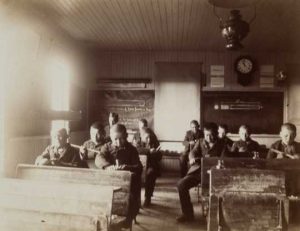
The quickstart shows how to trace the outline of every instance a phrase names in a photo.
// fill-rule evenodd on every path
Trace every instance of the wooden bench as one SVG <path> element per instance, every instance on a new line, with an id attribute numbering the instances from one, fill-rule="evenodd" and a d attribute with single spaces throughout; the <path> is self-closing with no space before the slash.
<path id="1" fill-rule="evenodd" d="M 58 182 L 81 183 L 90 185 L 113 186 L 122 188 L 119 191 L 114 193 L 113 197 L 112 214 L 120 216 L 127 216 L 129 207 L 130 192 L 131 184 L 132 173 L 128 171 L 108 171 L 96 169 L 67 168 L 62 167 L 42 166 L 20 164 L 17 166 L 17 170 L 16 177 L 22 179 L 35 180 L 54 181 Z"/>
<path id="2" fill-rule="evenodd" d="M 27 231 L 38 230 L 47 230 L 51 231 L 64 230 L 82 230 L 87 231 L 108 230 L 108 219 L 110 215 L 113 194 L 114 190 L 119 190 L 114 187 L 109 186 L 105 187 L 97 185 L 92 185 L 73 183 L 67 183 L 43 181 L 37 181 L 17 179 L 7 179 L 0 179 L 0 211 L 1 215 L 0 224 L 0 230 L 7 230 L 12 231 L 23 230 Z"/>
<path id="3" fill-rule="evenodd" d="M 220 169 L 212 168 L 210 174 L 210 181 L 208 227 L 208 231 L 223 230 L 274 230 L 286 230 L 288 222 L 288 201 L 285 192 L 285 179 L 284 172 L 271 170 L 249 169 L 242 168 L 230 169 Z"/>

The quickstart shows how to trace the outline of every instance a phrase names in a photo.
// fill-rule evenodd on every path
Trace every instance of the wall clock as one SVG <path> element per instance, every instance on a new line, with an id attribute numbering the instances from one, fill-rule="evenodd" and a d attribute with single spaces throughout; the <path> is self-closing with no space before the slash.
<path id="1" fill-rule="evenodd" d="M 237 74 L 238 79 L 238 83 L 243 86 L 245 86 L 249 85 L 252 81 L 253 77 L 252 75 L 255 70 L 255 63 L 253 59 L 250 56 L 246 55 L 245 56 L 241 56 L 236 59 L 234 66 L 234 68 Z"/>

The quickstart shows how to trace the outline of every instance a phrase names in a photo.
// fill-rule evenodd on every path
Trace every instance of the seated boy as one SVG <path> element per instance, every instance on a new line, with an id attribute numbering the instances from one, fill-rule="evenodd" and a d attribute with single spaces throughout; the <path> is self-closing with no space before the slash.
<path id="1" fill-rule="evenodd" d="M 136 147 L 140 147 L 141 145 L 141 141 L 142 143 L 141 137 L 143 130 L 143 129 L 148 128 L 148 121 L 145 119 L 143 118 L 138 121 L 138 126 L 139 130 L 138 131 L 135 135 L 133 139 L 133 140 L 132 144 Z"/>
<path id="2" fill-rule="evenodd" d="M 177 222 L 185 222 L 194 220 L 194 212 L 189 193 L 189 189 L 196 186 L 200 183 L 201 179 L 200 173 L 201 167 L 200 159 L 207 157 L 219 157 L 223 150 L 223 144 L 218 140 L 217 135 L 217 130 L 218 128 L 216 124 L 212 123 L 209 123 L 204 126 L 204 138 L 199 140 L 195 145 L 189 155 L 189 163 L 191 167 L 189 169 L 186 176 L 178 181 L 177 186 L 179 194 L 180 201 L 182 213 L 182 215 L 177 218 Z"/>
<path id="3" fill-rule="evenodd" d="M 82 159 L 84 160 L 95 159 L 95 158 L 99 151 L 100 153 L 101 148 L 105 143 L 105 132 L 104 127 L 98 122 L 96 122 L 92 124 L 90 128 L 90 140 L 86 141 L 80 148 L 80 154 Z"/>
<path id="4" fill-rule="evenodd" d="M 121 227 L 128 228 L 133 220 L 136 216 L 139 210 L 139 205 L 138 198 L 140 198 L 141 188 L 141 181 L 142 165 L 140 161 L 138 152 L 136 148 L 131 144 L 127 140 L 127 134 L 126 127 L 121 124 L 116 124 L 111 127 L 110 132 L 110 136 L 112 141 L 103 145 L 99 154 L 98 153 L 95 160 L 95 164 L 98 168 L 112 171 L 117 170 L 123 170 L 130 171 L 134 173 L 132 181 L 132 186 L 131 191 L 129 212 L 126 220 L 120 224 L 117 224 Z"/>
<path id="5" fill-rule="evenodd" d="M 151 198 L 153 195 L 154 190 L 157 177 L 161 176 L 160 175 L 160 162 L 162 158 L 162 154 L 159 150 L 160 148 L 159 141 L 158 141 L 156 136 L 153 131 L 149 128 L 145 128 L 141 129 L 141 143 L 139 147 L 138 146 L 138 150 L 140 154 L 144 154 L 148 156 L 147 161 L 147 166 L 145 180 L 145 196 L 144 207 L 148 207 L 151 203 Z"/>
<path id="6" fill-rule="evenodd" d="M 188 157 L 190 152 L 193 148 L 198 140 L 201 138 L 203 138 L 203 132 L 200 128 L 199 124 L 196 120 L 192 120 L 190 123 L 190 127 L 191 129 L 186 132 L 185 137 L 183 143 L 184 147 L 185 147 L 183 152 L 180 157 L 180 171 L 181 177 L 184 177 L 186 174 L 188 170 Z"/>
<path id="7" fill-rule="evenodd" d="M 296 142 L 295 143 L 296 133 L 296 126 L 290 123 L 286 123 L 281 126 L 281 128 L 280 135 L 281 139 L 272 144 L 267 156 L 268 159 L 272 159 L 274 158 L 281 159 L 286 158 L 295 159 L 299 159 L 300 157 L 300 143 Z"/>
<path id="8" fill-rule="evenodd" d="M 114 112 L 110 112 L 108 117 L 108 121 L 109 123 L 104 128 L 106 136 L 105 140 L 107 141 L 105 142 L 109 142 L 111 141 L 110 134 L 110 130 L 113 125 L 118 123 L 119 121 L 119 116 L 118 114 Z"/>
<path id="9" fill-rule="evenodd" d="M 254 155 L 255 152 L 259 152 L 260 150 L 260 148 L 259 143 L 251 139 L 250 135 L 251 135 L 250 129 L 249 127 L 245 125 L 241 125 L 239 129 L 239 135 L 240 139 L 239 140 L 234 142 L 232 146 L 231 151 L 234 153 L 245 153 L 249 154 L 249 157 L 253 155 Z"/>
<path id="10" fill-rule="evenodd" d="M 230 138 L 227 137 L 228 130 L 228 126 L 225 124 L 220 124 L 218 127 L 218 137 L 221 143 L 222 142 L 224 146 L 224 149 L 223 154 L 227 155 L 226 154 L 226 153 L 230 152 L 231 148 L 232 148 L 233 142 Z"/>
<path id="11" fill-rule="evenodd" d="M 62 128 L 52 133 L 52 142 L 53 144 L 48 146 L 42 154 L 36 158 L 35 164 L 38 165 L 50 165 L 54 166 L 75 167 L 85 167 L 86 165 L 81 159 L 77 149 L 73 148 L 68 142 L 69 137 L 65 128 Z"/>

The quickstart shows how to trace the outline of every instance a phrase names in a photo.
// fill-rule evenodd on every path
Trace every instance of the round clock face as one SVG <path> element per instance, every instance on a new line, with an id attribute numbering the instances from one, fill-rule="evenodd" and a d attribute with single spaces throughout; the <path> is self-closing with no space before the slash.
<path id="1" fill-rule="evenodd" d="M 254 63 L 253 62 L 250 58 L 242 57 L 243 58 L 239 58 L 236 63 L 236 71 L 241 74 L 249 74 L 253 71 L 254 67 Z"/>

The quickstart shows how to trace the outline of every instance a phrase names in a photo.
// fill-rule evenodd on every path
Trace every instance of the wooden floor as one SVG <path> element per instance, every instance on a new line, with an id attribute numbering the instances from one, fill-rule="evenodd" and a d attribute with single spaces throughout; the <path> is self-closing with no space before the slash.
<path id="1" fill-rule="evenodd" d="M 176 221 L 176 217 L 181 214 L 179 199 L 176 186 L 179 177 L 172 175 L 167 175 L 169 176 L 164 176 L 158 179 L 157 182 L 153 198 L 152 199 L 152 205 L 148 208 L 142 208 L 137 218 L 139 224 L 133 227 L 134 231 L 152 231 L 156 230 L 161 231 L 178 231 L 182 230 L 191 231 L 206 231 L 206 223 L 204 219 L 201 214 L 201 205 L 197 201 L 197 194 L 196 190 L 192 189 L 191 192 L 191 196 L 193 201 L 194 207 L 195 216 L 196 218 L 194 222 L 187 224 L 178 224 Z M 142 203 L 144 198 L 142 197 Z"/>
<path id="2" fill-rule="evenodd" d="M 196 218 L 194 222 L 187 224 L 178 224 L 176 221 L 176 217 L 181 214 L 179 199 L 176 187 L 176 183 L 180 177 L 173 175 L 167 175 L 169 176 L 164 176 L 158 179 L 156 187 L 152 201 L 152 205 L 148 208 L 142 208 L 137 218 L 138 224 L 133 226 L 133 231 L 197 231 L 206 231 L 206 222 L 201 213 L 201 205 L 197 201 L 197 193 L 195 189 L 191 189 L 190 193 L 194 206 L 195 218 Z M 289 231 L 296 231 L 300 230 L 300 225 L 290 225 Z M 142 196 L 142 203 L 144 199 Z"/>

